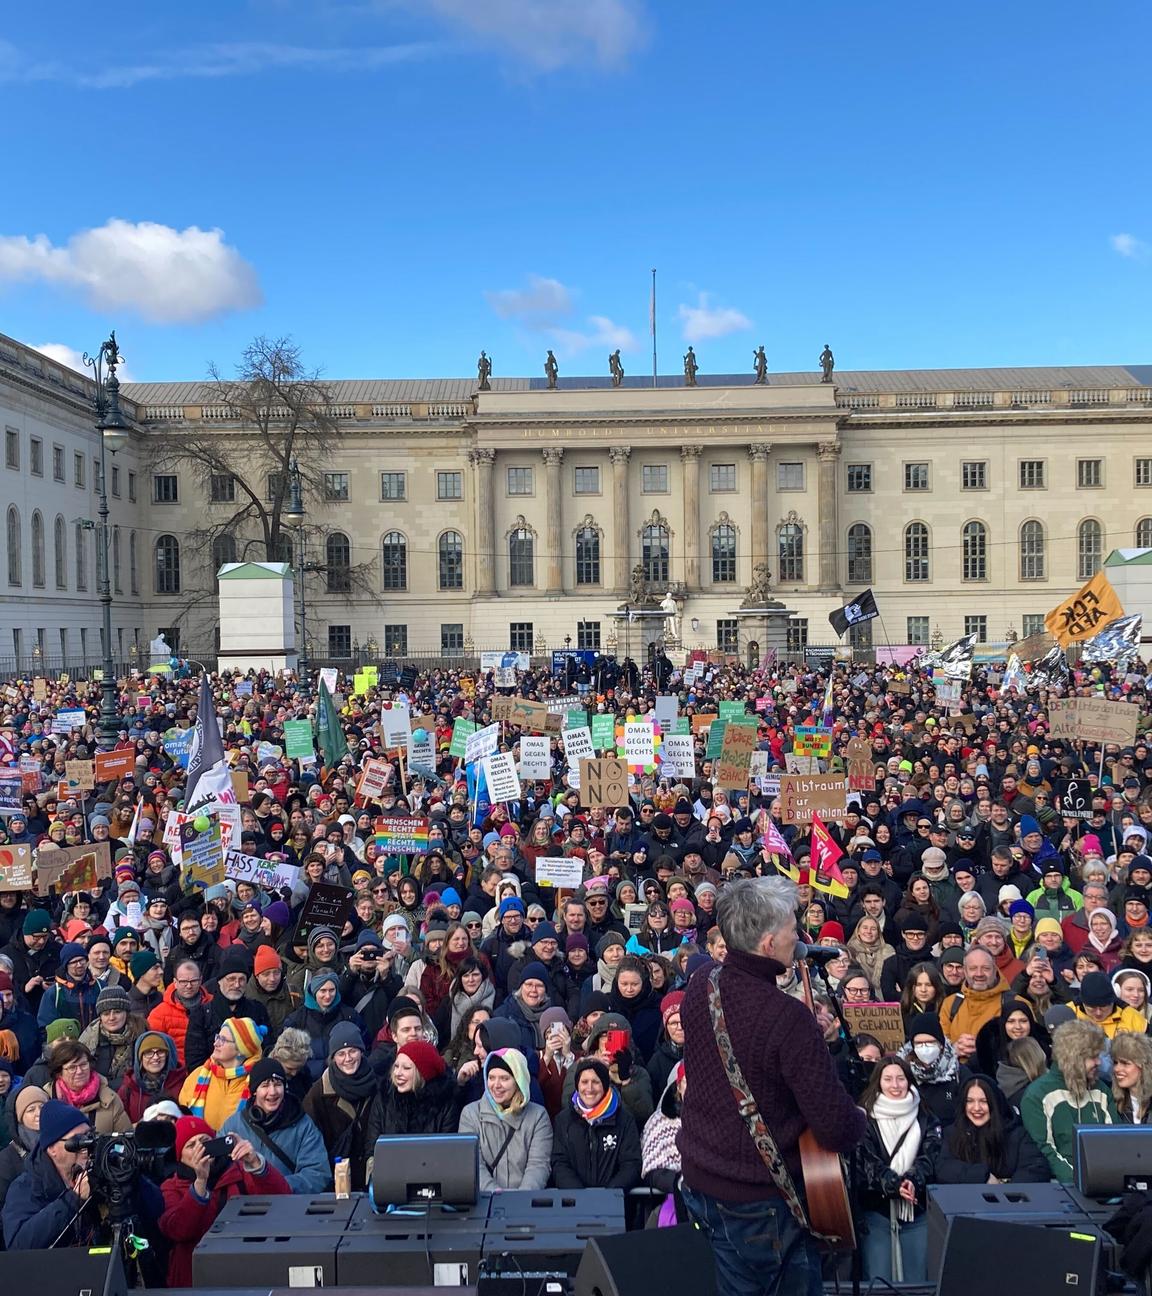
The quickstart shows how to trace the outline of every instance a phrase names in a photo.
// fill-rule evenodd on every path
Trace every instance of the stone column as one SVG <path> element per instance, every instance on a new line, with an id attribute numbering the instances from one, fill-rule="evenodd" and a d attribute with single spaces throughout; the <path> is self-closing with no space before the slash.
<path id="1" fill-rule="evenodd" d="M 477 595 L 492 596 L 495 592 L 496 557 L 494 543 L 494 509 L 493 470 L 496 451 L 490 448 L 473 449 L 468 455 L 474 469 L 475 505 L 476 526 L 475 531 L 475 590 Z"/>
<path id="2" fill-rule="evenodd" d="M 754 574 L 757 563 L 767 563 L 773 572 L 773 576 L 778 578 L 777 566 L 769 552 L 768 485 L 768 463 L 771 447 L 770 442 L 753 442 L 747 447 L 751 465 L 751 540 L 750 569 Z"/>
<path id="3" fill-rule="evenodd" d="M 549 447 L 542 450 L 546 476 L 546 497 L 547 519 L 546 535 L 547 551 L 547 593 L 561 595 L 564 591 L 562 556 L 562 505 L 561 466 L 565 450 L 560 447 Z"/>
<path id="4" fill-rule="evenodd" d="M 838 506 L 837 475 L 841 446 L 837 441 L 818 443 L 817 450 L 819 463 L 818 482 L 819 587 L 824 590 L 838 589 L 840 584 L 838 574 Z"/>
<path id="5" fill-rule="evenodd" d="M 680 451 L 683 467 L 683 517 L 685 586 L 689 592 L 698 590 L 700 582 L 699 497 L 701 446 L 683 446 Z"/>
<path id="6" fill-rule="evenodd" d="M 629 590 L 630 568 L 630 548 L 628 470 L 631 448 L 626 446 L 612 446 L 609 451 L 613 472 L 613 521 L 614 543 L 613 584 L 615 590 L 623 594 Z"/>

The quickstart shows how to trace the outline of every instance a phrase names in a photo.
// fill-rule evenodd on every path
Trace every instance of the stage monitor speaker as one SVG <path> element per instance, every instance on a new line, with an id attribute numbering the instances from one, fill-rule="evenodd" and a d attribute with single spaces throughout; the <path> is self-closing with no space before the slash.
<path id="1" fill-rule="evenodd" d="M 50 1292 L 54 1296 L 103 1296 L 108 1281 L 107 1296 L 128 1296 L 127 1281 L 121 1257 L 106 1249 L 61 1248 L 49 1250 L 6 1251 L 0 1254 L 0 1283 L 5 1290 Z"/>
<path id="2" fill-rule="evenodd" d="M 374 1150 L 372 1197 L 377 1210 L 384 1211 L 388 1206 L 446 1204 L 470 1207 L 477 1202 L 479 1186 L 479 1138 L 475 1135 L 456 1135 L 383 1136 L 377 1140 Z"/>
<path id="3" fill-rule="evenodd" d="M 693 1296 L 717 1296 L 716 1269 L 711 1243 L 705 1234 L 690 1224 L 671 1228 L 645 1230 L 589 1240 L 575 1276 L 573 1288 L 574 1296 L 650 1296 L 656 1275 L 674 1273 L 676 1290 L 693 1292 Z"/>
<path id="4" fill-rule="evenodd" d="M 1152 1184 L 1152 1126 L 1083 1126 L 1076 1131 L 1076 1147 L 1074 1178 L 1076 1189 L 1087 1198 L 1117 1197 L 1129 1191 L 1148 1192 Z"/>
<path id="5" fill-rule="evenodd" d="M 1091 1296 L 1095 1293 L 1102 1241 L 1098 1234 L 1073 1227 L 1046 1227 L 971 1216 L 957 1216 L 951 1221 L 936 1296 L 970 1296 L 976 1286 L 982 1296 L 1058 1296 L 1075 1292 L 1076 1296 Z"/>

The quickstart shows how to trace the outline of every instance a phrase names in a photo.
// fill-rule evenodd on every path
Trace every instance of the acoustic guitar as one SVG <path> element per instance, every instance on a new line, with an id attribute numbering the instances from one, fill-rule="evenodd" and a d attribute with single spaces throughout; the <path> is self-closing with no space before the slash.
<path id="1" fill-rule="evenodd" d="M 813 1232 L 823 1236 L 822 1248 L 832 1252 L 850 1252 L 856 1248 L 856 1237 L 844 1165 L 840 1155 L 821 1147 L 810 1130 L 805 1130 L 799 1142 L 808 1218 Z M 815 1011 L 807 963 L 802 960 L 798 963 L 808 1008 Z"/>

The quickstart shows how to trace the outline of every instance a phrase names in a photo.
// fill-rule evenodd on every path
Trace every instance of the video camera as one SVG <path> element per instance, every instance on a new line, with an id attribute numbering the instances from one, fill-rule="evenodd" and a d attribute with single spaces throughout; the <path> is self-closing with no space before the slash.
<path id="1" fill-rule="evenodd" d="M 120 1195 L 141 1173 L 158 1180 L 166 1177 L 174 1161 L 175 1131 L 173 1123 L 161 1120 L 141 1122 L 131 1132 L 101 1135 L 93 1129 L 67 1140 L 64 1147 L 70 1152 L 89 1151 L 88 1174 L 93 1191 L 110 1198 Z"/>

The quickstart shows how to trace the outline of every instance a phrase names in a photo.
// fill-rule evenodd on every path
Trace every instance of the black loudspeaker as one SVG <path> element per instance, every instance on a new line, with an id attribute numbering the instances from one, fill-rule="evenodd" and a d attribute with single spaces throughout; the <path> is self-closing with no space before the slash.
<path id="1" fill-rule="evenodd" d="M 1077 1190 L 1088 1198 L 1117 1197 L 1129 1191 L 1147 1192 L 1152 1184 L 1152 1126 L 1118 1126 L 1083 1126 L 1076 1131 L 1076 1149 L 1074 1177 Z"/>
<path id="2" fill-rule="evenodd" d="M 9 1251 L 0 1254 L 0 1283 L 6 1290 L 51 1292 L 53 1296 L 102 1296 L 111 1265 L 112 1271 L 107 1296 L 128 1296 L 128 1288 L 122 1258 L 105 1249 L 91 1251 L 79 1248 L 62 1248 L 50 1250 Z"/>
<path id="3" fill-rule="evenodd" d="M 981 1296 L 1089 1296 L 1095 1293 L 1101 1250 L 1100 1235 L 1081 1227 L 1045 1227 L 970 1216 L 958 1216 L 951 1221 L 936 1296 L 972 1296 L 975 1275 L 979 1275 L 977 1285 Z"/>
<path id="4" fill-rule="evenodd" d="M 676 1275 L 675 1288 L 679 1291 L 691 1291 L 694 1296 L 717 1296 L 715 1261 L 711 1244 L 705 1234 L 690 1224 L 671 1228 L 651 1229 L 590 1239 L 576 1273 L 573 1290 L 574 1296 L 650 1296 L 656 1275 L 672 1273 Z"/>

